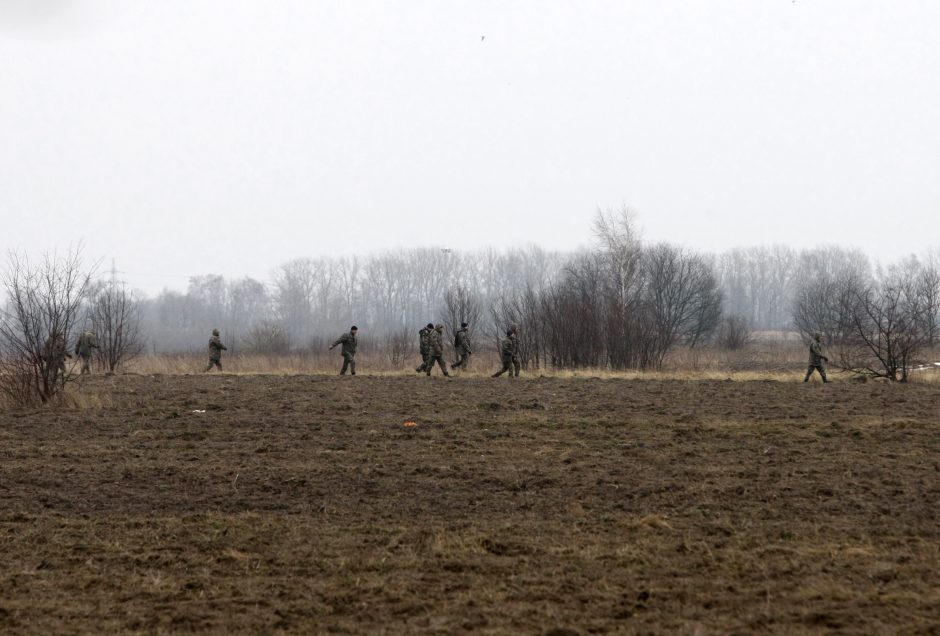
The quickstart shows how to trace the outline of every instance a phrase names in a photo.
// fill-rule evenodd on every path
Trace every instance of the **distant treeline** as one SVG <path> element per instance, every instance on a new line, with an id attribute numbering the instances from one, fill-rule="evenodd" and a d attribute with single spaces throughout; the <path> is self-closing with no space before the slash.
<path id="1" fill-rule="evenodd" d="M 659 365 L 669 350 L 677 345 L 700 346 L 745 330 L 798 330 L 805 333 L 825 328 L 827 294 L 840 280 L 872 281 L 887 274 L 860 251 L 833 246 L 797 250 L 783 246 L 736 249 L 718 255 L 701 253 L 671 244 L 644 244 L 628 211 L 614 213 L 598 213 L 595 222 L 596 243 L 589 250 L 567 253 L 546 251 L 538 247 L 462 252 L 432 248 L 405 249 L 361 257 L 296 259 L 278 266 L 268 282 L 247 278 L 232 281 L 217 275 L 193 276 L 186 292 L 166 291 L 141 303 L 142 331 L 148 352 L 182 352 L 204 347 L 212 328 L 219 328 L 231 352 L 277 353 L 321 348 L 354 323 L 359 326 L 363 342 L 404 352 L 417 345 L 417 330 L 427 322 L 444 322 L 451 335 L 462 320 L 470 323 L 477 350 L 494 345 L 507 325 L 517 325 L 525 365 L 602 366 L 617 368 L 647 368 Z M 937 272 L 935 258 L 911 258 L 893 265 L 892 271 Z"/>

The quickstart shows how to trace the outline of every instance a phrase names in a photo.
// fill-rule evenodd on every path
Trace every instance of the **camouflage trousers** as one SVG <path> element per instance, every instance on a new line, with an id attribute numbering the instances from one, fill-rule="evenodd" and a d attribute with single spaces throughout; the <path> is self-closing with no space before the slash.
<path id="1" fill-rule="evenodd" d="M 206 373 L 207 372 L 211 371 L 214 366 L 218 368 L 219 371 L 222 371 L 222 367 L 221 363 L 220 358 L 212 358 L 210 357 L 208 365 L 206 369 Z"/>
<path id="2" fill-rule="evenodd" d="M 436 362 L 439 365 L 445 377 L 449 375 L 446 363 L 443 359 L 443 355 L 429 355 L 425 367 L 426 375 L 430 376 Z"/>
<path id="3" fill-rule="evenodd" d="M 519 377 L 520 365 L 518 359 L 508 355 L 502 356 L 502 368 L 490 377 L 498 377 L 508 371 L 509 373 L 509 377 Z"/>
<path id="4" fill-rule="evenodd" d="M 451 365 L 452 368 L 456 368 L 460 367 L 466 369 L 469 365 L 470 358 L 471 354 L 469 353 L 460 352 L 458 355 L 458 360 Z"/>
<path id="5" fill-rule="evenodd" d="M 91 355 L 81 355 L 81 375 L 88 374 L 91 372 L 90 365 Z"/>
<path id="6" fill-rule="evenodd" d="M 429 352 L 425 351 L 421 351 L 422 364 L 417 367 L 415 371 L 419 373 L 424 372 L 428 368 L 429 362 L 428 360 L 429 356 Z"/>
<path id="7" fill-rule="evenodd" d="M 339 375 L 345 375 L 348 369 L 351 373 L 351 375 L 356 375 L 356 367 L 355 358 L 354 354 L 345 353 L 342 355 L 343 359 L 343 365 Z"/>
<path id="8" fill-rule="evenodd" d="M 809 365 L 805 376 L 803 381 L 808 382 L 810 378 L 814 371 L 818 371 L 824 383 L 828 382 L 827 375 L 824 367 L 822 364 L 818 365 L 813 365 Z"/>

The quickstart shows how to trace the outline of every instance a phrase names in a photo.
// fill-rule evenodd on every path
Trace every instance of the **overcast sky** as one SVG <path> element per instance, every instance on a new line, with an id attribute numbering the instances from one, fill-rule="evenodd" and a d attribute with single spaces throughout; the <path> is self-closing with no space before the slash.
<path id="1" fill-rule="evenodd" d="M 589 221 L 595 209 L 628 205 L 639 213 L 646 237 L 716 251 L 739 245 L 785 243 L 799 247 L 827 243 L 851 244 L 886 259 L 940 244 L 940 6 L 935 0 L 666 0 L 591 2 L 221 0 L 0 0 L 0 250 L 20 248 L 32 254 L 84 241 L 88 256 L 117 264 L 131 284 L 152 292 L 164 286 L 184 288 L 190 274 L 267 277 L 274 266 L 293 257 L 360 253 L 419 244 L 471 249 L 534 243 L 550 248 L 575 248 L 590 242 Z"/>

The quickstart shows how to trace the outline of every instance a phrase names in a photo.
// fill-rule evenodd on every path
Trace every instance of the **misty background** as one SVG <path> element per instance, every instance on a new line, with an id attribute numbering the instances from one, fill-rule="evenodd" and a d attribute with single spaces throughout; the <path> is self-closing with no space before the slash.
<path id="1" fill-rule="evenodd" d="M 937 234 L 940 88 L 939 5 L 928 1 L 843 1 L 521 2 L 323 2 L 235 3 L 219 1 L 140 3 L 99 0 L 3 0 L 0 4 L 0 216 L 0 249 L 51 250 L 84 240 L 88 254 L 117 264 L 128 284 L 152 294 L 166 287 L 184 290 L 191 275 L 205 273 L 266 278 L 280 262 L 301 257 L 346 256 L 397 247 L 503 248 L 532 243 L 549 250 L 569 250 L 588 243 L 594 209 L 627 205 L 639 211 L 646 236 L 709 251 L 776 242 L 802 248 L 830 242 L 856 247 L 873 256 L 921 252 Z"/>
<path id="2" fill-rule="evenodd" d="M 754 329 L 791 329 L 794 299 L 813 272 L 861 271 L 866 278 L 915 254 L 928 263 L 938 230 L 940 113 L 939 4 L 923 1 L 742 1 L 542 3 L 452 2 L 195 2 L 129 3 L 105 0 L 0 0 L 0 56 L 6 61 L 0 80 L 0 250 L 35 254 L 61 252 L 81 243 L 85 259 L 98 263 L 98 277 L 140 292 L 148 350 L 175 350 L 201 346 L 212 326 L 222 327 L 235 342 L 258 325 L 281 324 L 296 348 L 356 322 L 379 334 L 441 318 L 445 293 L 469 292 L 494 336 L 508 316 L 497 304 L 533 291 L 551 295 L 584 252 L 598 249 L 591 223 L 597 211 L 631 209 L 646 246 L 667 243 L 690 251 L 714 280 L 724 315 L 741 317 Z"/>

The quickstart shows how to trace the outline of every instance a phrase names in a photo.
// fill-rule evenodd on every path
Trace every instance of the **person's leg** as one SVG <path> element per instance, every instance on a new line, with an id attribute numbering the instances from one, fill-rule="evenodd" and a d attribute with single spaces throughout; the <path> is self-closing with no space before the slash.
<path id="1" fill-rule="evenodd" d="M 808 382 L 812 374 L 814 369 L 814 365 L 809 365 L 806 372 L 803 382 L 806 383 Z"/>
<path id="2" fill-rule="evenodd" d="M 824 383 L 828 383 L 828 380 L 824 365 L 821 365 L 817 367 L 820 375 Z"/>
<path id="3" fill-rule="evenodd" d="M 437 361 L 441 369 L 444 376 L 449 376 L 448 368 L 442 356 L 437 357 Z"/>
<path id="4" fill-rule="evenodd" d="M 348 369 L 349 365 L 349 361 L 348 357 L 344 355 L 343 358 L 343 364 L 340 373 L 340 375 L 345 375 Z"/>
<path id="5" fill-rule="evenodd" d="M 355 358 L 354 356 L 350 356 L 350 360 L 349 360 L 351 375 L 356 375 L 356 363 Z"/>
<path id="6" fill-rule="evenodd" d="M 504 373 L 508 371 L 510 372 L 510 377 L 512 377 L 512 373 L 511 369 L 512 367 L 512 362 L 511 358 L 505 358 L 505 356 L 502 360 L 502 369 L 496 372 L 492 377 L 499 377 Z"/>

